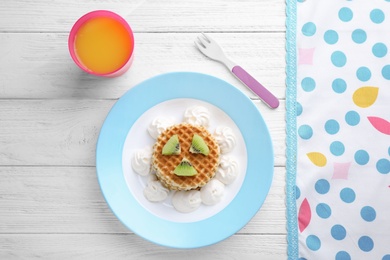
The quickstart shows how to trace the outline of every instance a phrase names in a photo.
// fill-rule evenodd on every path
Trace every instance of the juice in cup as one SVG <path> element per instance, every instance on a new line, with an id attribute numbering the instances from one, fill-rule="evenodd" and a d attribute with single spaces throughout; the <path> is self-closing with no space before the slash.
<path id="1" fill-rule="evenodd" d="M 130 66 L 132 61 L 134 46 L 134 40 L 132 30 L 124 19 L 113 12 L 100 10 L 89 13 L 80 18 L 75 24 L 71 31 L 68 44 L 71 55 L 76 64 L 85 71 L 94 75 L 110 77 L 118 76 L 124 73 Z"/>

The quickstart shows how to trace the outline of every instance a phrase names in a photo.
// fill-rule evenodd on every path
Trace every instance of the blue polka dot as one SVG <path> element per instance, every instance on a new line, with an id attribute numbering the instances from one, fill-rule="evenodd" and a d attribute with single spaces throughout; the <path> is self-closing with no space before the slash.
<path id="1" fill-rule="evenodd" d="M 345 188 L 341 190 L 340 195 L 341 200 L 347 203 L 351 203 L 355 200 L 356 196 L 354 190 L 353 190 L 350 188 Z"/>
<path id="2" fill-rule="evenodd" d="M 355 125 L 359 124 L 360 120 L 360 115 L 355 111 L 350 111 L 348 112 L 347 112 L 345 116 L 345 120 L 347 123 L 348 124 L 352 126 L 357 126 Z"/>
<path id="3" fill-rule="evenodd" d="M 341 225 L 334 225 L 331 229 L 331 234 L 334 239 L 339 240 L 343 240 L 346 236 L 346 229 Z"/>
<path id="4" fill-rule="evenodd" d="M 301 138 L 306 140 L 311 138 L 313 134 L 313 132 L 312 128 L 308 125 L 303 125 L 299 127 L 298 132 L 298 133 Z"/>
<path id="5" fill-rule="evenodd" d="M 339 67 L 343 67 L 346 63 L 347 59 L 344 53 L 340 51 L 334 51 L 331 56 L 331 60 L 334 66 Z"/>
<path id="6" fill-rule="evenodd" d="M 358 241 L 359 248 L 363 251 L 366 252 L 368 252 L 372 250 L 374 246 L 374 242 L 373 241 L 370 237 L 366 236 L 362 236 Z"/>
<path id="7" fill-rule="evenodd" d="M 325 194 L 329 191 L 330 187 L 330 185 L 328 181 L 324 179 L 322 179 L 318 180 L 315 184 L 315 190 L 320 194 Z"/>
<path id="8" fill-rule="evenodd" d="M 379 173 L 380 172 L 382 174 L 388 174 L 390 171 L 390 161 L 387 159 L 384 158 L 377 161 L 379 162 L 376 163 L 376 167 Z"/>
<path id="9" fill-rule="evenodd" d="M 337 133 L 338 132 L 340 127 L 338 122 L 336 120 L 332 119 L 328 120 L 325 124 L 325 129 L 328 134 L 332 134 L 332 135 Z"/>
<path id="10" fill-rule="evenodd" d="M 352 32 L 352 40 L 356 43 L 360 44 L 365 42 L 367 38 L 367 35 L 365 31 L 361 29 L 357 29 Z"/>
<path id="11" fill-rule="evenodd" d="M 316 32 L 316 25 L 314 23 L 310 22 L 309 22 L 305 24 L 304 24 L 302 28 L 302 33 L 306 36 L 313 36 Z"/>
<path id="12" fill-rule="evenodd" d="M 382 75 L 385 79 L 390 80 L 390 65 L 387 65 L 383 67 L 382 71 Z"/>
<path id="13" fill-rule="evenodd" d="M 383 43 L 377 43 L 372 47 L 372 51 L 374 55 L 375 56 L 379 58 L 380 58 L 384 57 L 387 53 L 387 46 Z"/>
<path id="14" fill-rule="evenodd" d="M 370 16 L 371 21 L 377 24 L 379 24 L 383 22 L 385 18 L 385 15 L 383 11 L 379 9 L 375 9 L 371 11 Z"/>
<path id="15" fill-rule="evenodd" d="M 388 255 L 383 256 L 382 260 L 390 260 L 390 254 L 386 254 Z M 390 3 L 390 0 L 389 1 Z"/>
<path id="16" fill-rule="evenodd" d="M 316 207 L 316 212 L 318 216 L 324 219 L 326 219 L 330 217 L 331 213 L 331 208 L 325 203 L 319 203 Z"/>
<path id="17" fill-rule="evenodd" d="M 347 86 L 346 82 L 342 79 L 340 78 L 335 79 L 332 83 L 332 89 L 337 93 L 342 93 L 346 90 Z"/>
<path id="18" fill-rule="evenodd" d="M 300 3 L 302 3 L 306 0 L 296 0 Z"/>
<path id="19" fill-rule="evenodd" d="M 344 7 L 340 9 L 338 13 L 338 16 L 341 21 L 346 22 L 350 21 L 353 17 L 353 13 L 351 9 L 346 7 Z"/>
<path id="20" fill-rule="evenodd" d="M 329 44 L 333 44 L 337 43 L 337 42 L 339 38 L 338 33 L 335 31 L 333 30 L 329 30 L 325 32 L 324 37 L 325 42 Z"/>
<path id="21" fill-rule="evenodd" d="M 366 221 L 369 222 L 370 222 L 374 221 L 376 217 L 376 213 L 375 209 L 370 206 L 366 206 L 362 208 L 360 213 L 362 218 Z"/>
<path id="22" fill-rule="evenodd" d="M 296 110 L 297 116 L 301 115 L 303 111 L 302 105 L 298 102 L 296 102 Z"/>
<path id="23" fill-rule="evenodd" d="M 367 151 L 363 150 L 359 150 L 355 153 L 354 158 L 357 164 L 362 165 L 364 165 L 368 163 L 369 159 L 369 153 L 368 155 Z"/>
<path id="24" fill-rule="evenodd" d="M 390 157 L 390 146 L 388 149 L 388 154 Z"/>
<path id="25" fill-rule="evenodd" d="M 338 156 L 342 155 L 344 153 L 345 149 L 344 144 L 339 141 L 335 141 L 333 142 L 332 142 L 330 146 L 330 150 L 333 155 Z"/>
<path id="26" fill-rule="evenodd" d="M 371 77 L 371 71 L 366 67 L 361 67 L 357 70 L 356 74 L 357 78 L 362 81 L 364 82 L 369 80 Z"/>
<path id="27" fill-rule="evenodd" d="M 351 260 L 351 256 L 345 251 L 340 251 L 336 254 L 335 259 L 336 260 Z"/>
<path id="28" fill-rule="evenodd" d="M 298 186 L 295 186 L 295 191 L 296 199 L 300 199 L 299 198 L 301 194 L 300 190 Z"/>
<path id="29" fill-rule="evenodd" d="M 313 91 L 315 89 L 316 83 L 313 78 L 309 77 L 305 77 L 307 78 L 304 78 L 301 82 L 302 87 L 304 91 L 309 92 Z"/>
<path id="30" fill-rule="evenodd" d="M 319 238 L 317 236 L 313 235 L 309 235 L 306 239 L 306 244 L 308 248 L 314 251 L 317 251 L 321 246 L 321 242 Z"/>

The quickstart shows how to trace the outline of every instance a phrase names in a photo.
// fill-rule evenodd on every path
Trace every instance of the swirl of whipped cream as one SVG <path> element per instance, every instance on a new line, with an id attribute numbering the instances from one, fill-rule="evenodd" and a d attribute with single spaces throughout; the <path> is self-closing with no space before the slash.
<path id="1" fill-rule="evenodd" d="M 187 108 L 184 114 L 184 122 L 194 125 L 197 125 L 207 127 L 209 126 L 210 117 L 210 113 L 208 109 L 202 106 L 194 106 Z"/>
<path id="2" fill-rule="evenodd" d="M 219 145 L 222 154 L 230 152 L 235 146 L 236 144 L 236 139 L 234 134 L 231 128 L 224 126 L 219 126 L 215 129 L 214 136 Z"/>
<path id="3" fill-rule="evenodd" d="M 148 128 L 148 131 L 151 137 L 155 139 L 157 139 L 158 136 L 170 126 L 172 126 L 174 123 L 172 119 L 171 118 L 157 117 L 159 118 L 155 118 L 150 124 Z"/>
<path id="4" fill-rule="evenodd" d="M 214 205 L 221 201 L 223 197 L 224 193 L 225 187 L 223 183 L 216 179 L 213 179 L 206 184 L 206 185 L 201 188 L 200 193 L 201 199 L 204 204 L 209 205 Z"/>
<path id="5" fill-rule="evenodd" d="M 149 174 L 150 170 L 152 154 L 152 148 L 150 147 L 146 147 L 143 149 L 139 150 L 135 152 L 131 161 L 131 163 L 133 170 L 137 173 L 142 176 L 145 176 Z"/>
<path id="6" fill-rule="evenodd" d="M 152 202 L 157 202 L 165 200 L 168 196 L 169 192 L 169 190 L 162 185 L 160 181 L 156 180 L 157 181 L 152 181 L 148 183 L 147 184 L 143 192 L 146 199 L 147 199 Z"/>
<path id="7" fill-rule="evenodd" d="M 221 160 L 218 168 L 216 174 L 215 178 L 227 185 L 232 183 L 236 178 L 238 174 L 238 162 L 231 157 L 227 156 L 221 156 Z"/>
<path id="8" fill-rule="evenodd" d="M 200 191 L 196 190 L 192 190 L 188 191 L 176 191 L 172 198 L 172 203 L 175 209 L 180 212 L 184 213 L 188 213 L 196 210 L 200 206 L 201 202 L 201 198 Z"/>

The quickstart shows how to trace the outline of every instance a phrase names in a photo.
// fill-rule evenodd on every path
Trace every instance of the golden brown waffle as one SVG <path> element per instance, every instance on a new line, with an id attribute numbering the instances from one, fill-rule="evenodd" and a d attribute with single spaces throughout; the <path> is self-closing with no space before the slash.
<path id="1" fill-rule="evenodd" d="M 159 135 L 153 149 L 152 168 L 156 171 L 156 175 L 163 185 L 164 185 L 171 190 L 188 190 L 200 188 L 210 181 L 214 176 L 219 163 L 219 158 L 220 152 L 218 144 L 212 135 L 203 127 L 184 123 L 172 126 Z M 193 136 L 195 133 L 201 136 L 208 146 L 210 151 L 208 155 L 206 156 L 202 154 L 194 154 L 189 151 Z M 178 155 L 162 155 L 162 148 L 174 133 L 178 135 L 181 148 L 181 153 Z M 184 157 L 188 159 L 198 172 L 195 176 L 176 176 L 173 172 L 177 165 L 181 162 Z"/>

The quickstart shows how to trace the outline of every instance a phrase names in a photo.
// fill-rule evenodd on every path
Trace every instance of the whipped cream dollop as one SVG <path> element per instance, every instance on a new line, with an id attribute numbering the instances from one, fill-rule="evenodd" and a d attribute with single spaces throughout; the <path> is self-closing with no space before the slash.
<path id="1" fill-rule="evenodd" d="M 232 129 L 226 126 L 219 126 L 215 129 L 214 133 L 214 137 L 218 143 L 222 154 L 230 152 L 235 146 L 236 144 L 236 139 Z"/>
<path id="2" fill-rule="evenodd" d="M 147 199 L 152 202 L 157 202 L 165 200 L 168 196 L 169 194 L 169 190 L 162 185 L 160 181 L 156 180 L 157 181 L 152 181 L 148 183 L 147 184 L 143 192 L 146 199 Z"/>
<path id="3" fill-rule="evenodd" d="M 146 147 L 143 149 L 139 150 L 135 152 L 131 161 L 131 163 L 133 170 L 137 173 L 142 176 L 145 176 L 149 174 L 150 170 L 152 154 L 152 148 L 150 147 Z"/>
<path id="4" fill-rule="evenodd" d="M 149 176 L 148 174 L 147 183 L 155 181 L 159 180 L 158 179 L 156 175 L 153 171 L 153 167 L 152 166 L 151 171 Z"/>
<path id="5" fill-rule="evenodd" d="M 237 161 L 233 158 L 229 156 L 221 156 L 221 158 L 219 166 L 216 172 L 216 174 L 215 178 L 227 185 L 232 183 L 237 177 L 238 173 L 238 165 Z"/>
<path id="6" fill-rule="evenodd" d="M 216 179 L 213 179 L 206 184 L 206 185 L 201 188 L 200 193 L 201 199 L 204 204 L 209 205 L 214 205 L 221 201 L 223 197 L 224 193 L 225 187 L 223 183 Z"/>
<path id="7" fill-rule="evenodd" d="M 184 122 L 194 125 L 202 126 L 207 127 L 209 126 L 210 118 L 210 113 L 208 109 L 202 106 L 194 106 L 187 108 L 184 114 Z"/>
<path id="8" fill-rule="evenodd" d="M 148 131 L 151 137 L 155 139 L 157 139 L 158 136 L 169 127 L 173 125 L 174 123 L 172 118 L 158 117 L 151 122 L 148 128 Z"/>
<path id="9" fill-rule="evenodd" d="M 188 191 L 176 191 L 172 198 L 172 204 L 177 211 L 184 213 L 188 213 L 194 211 L 200 207 L 202 201 L 201 198 L 200 191 L 196 190 L 192 190 Z"/>

